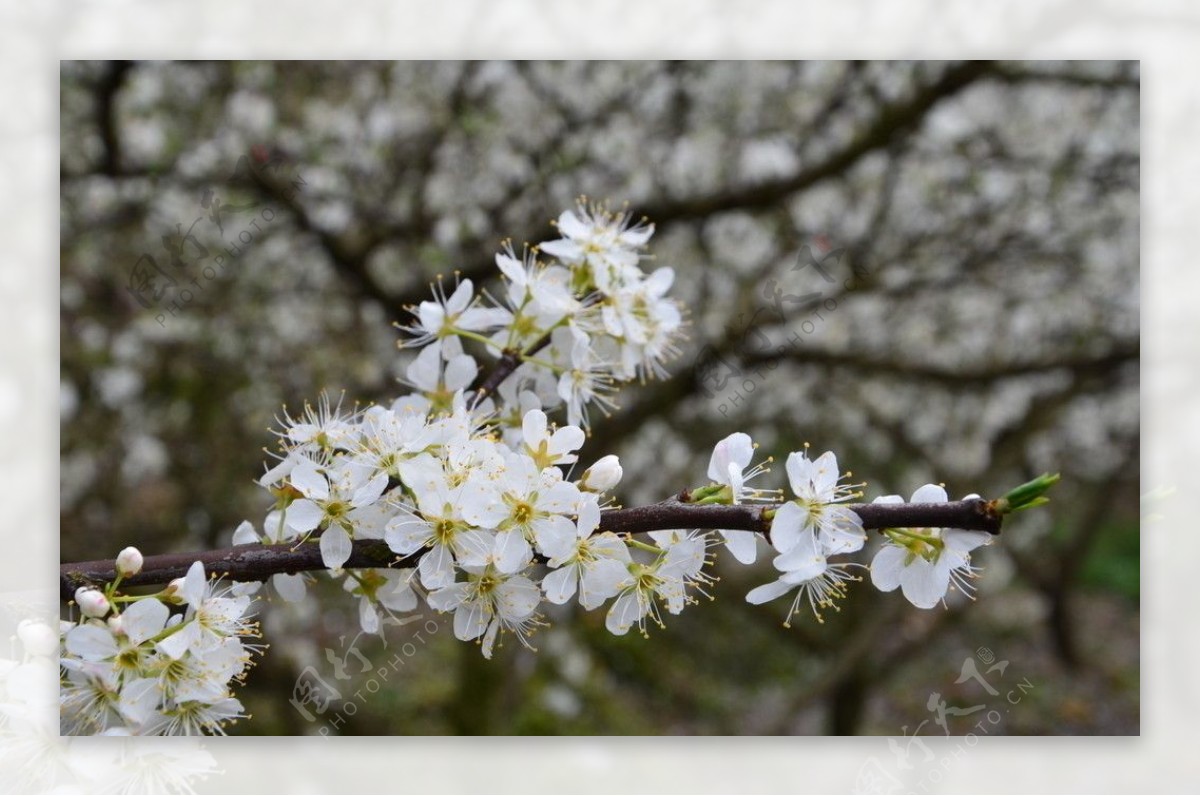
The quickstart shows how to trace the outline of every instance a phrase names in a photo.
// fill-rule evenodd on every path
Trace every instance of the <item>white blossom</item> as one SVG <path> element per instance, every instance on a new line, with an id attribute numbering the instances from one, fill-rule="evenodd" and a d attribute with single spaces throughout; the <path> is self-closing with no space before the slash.
<path id="1" fill-rule="evenodd" d="M 976 548 L 990 543 L 991 537 L 987 532 L 950 529 L 889 529 L 886 543 L 876 554 L 871 564 L 871 580 L 880 591 L 889 592 L 900 587 L 906 599 L 919 608 L 930 609 L 943 601 L 948 590 L 953 585 L 969 597 L 974 590 L 970 580 L 976 577 L 977 569 L 972 566 L 970 552 Z M 914 503 L 946 502 L 948 498 L 944 487 L 928 484 L 915 491 L 910 501 Z M 903 503 L 901 496 L 892 495 L 876 498 L 876 503 Z"/>

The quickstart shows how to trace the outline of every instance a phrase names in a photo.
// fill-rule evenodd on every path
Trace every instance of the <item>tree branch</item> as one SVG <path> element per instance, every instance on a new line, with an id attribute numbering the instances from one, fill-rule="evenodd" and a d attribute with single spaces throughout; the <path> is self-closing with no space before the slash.
<path id="1" fill-rule="evenodd" d="M 681 219 L 703 217 L 722 212 L 774 206 L 794 194 L 830 177 L 844 173 L 871 152 L 888 146 L 910 131 L 918 129 L 934 106 L 984 78 L 995 75 L 995 65 L 989 61 L 967 61 L 950 66 L 936 81 L 919 88 L 907 98 L 884 106 L 871 121 L 846 145 L 822 160 L 791 175 L 743 186 L 737 186 L 703 196 L 672 200 L 641 207 L 638 213 L 653 219 L 659 224 Z"/>
<path id="2" fill-rule="evenodd" d="M 497 390 L 504 380 L 520 366 L 525 356 L 532 356 L 550 343 L 549 332 L 532 345 L 523 353 L 516 351 L 506 351 L 473 393 L 467 403 L 468 409 L 473 410 Z"/>
<path id="3" fill-rule="evenodd" d="M 326 569 L 316 542 L 297 544 L 251 544 L 194 553 L 178 553 L 146 557 L 140 574 L 121 580 L 128 586 L 161 585 L 184 575 L 193 563 L 200 560 L 208 573 L 225 576 L 237 581 L 264 581 L 275 574 L 289 574 Z M 771 521 L 764 514 L 772 506 L 697 504 L 682 502 L 687 493 L 656 504 L 605 511 L 601 516 L 600 530 L 628 534 L 670 529 L 743 530 L 769 535 Z M 862 518 L 864 528 L 877 530 L 895 527 L 951 527 L 999 534 L 1003 519 L 992 509 L 988 500 L 974 499 L 942 503 L 886 504 L 846 504 Z M 109 583 L 115 579 L 115 559 L 61 564 L 60 569 L 60 596 L 64 601 L 72 599 L 77 587 Z M 403 558 L 390 550 L 383 540 L 356 540 L 345 569 L 392 567 L 402 563 L 412 567 L 424 550 Z"/>

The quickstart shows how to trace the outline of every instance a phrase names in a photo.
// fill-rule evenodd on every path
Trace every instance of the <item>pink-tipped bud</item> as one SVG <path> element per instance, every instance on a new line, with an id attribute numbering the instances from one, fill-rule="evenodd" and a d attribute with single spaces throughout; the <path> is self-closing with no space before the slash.
<path id="1" fill-rule="evenodd" d="M 80 587 L 75 594 L 75 600 L 84 615 L 96 618 L 103 618 L 110 611 L 110 604 L 104 594 L 95 589 Z"/>
<path id="2" fill-rule="evenodd" d="M 123 549 L 118 555 L 116 561 L 116 567 L 119 574 L 123 577 L 127 577 L 138 574 L 142 569 L 144 561 L 143 556 L 137 548 L 131 546 Z"/>

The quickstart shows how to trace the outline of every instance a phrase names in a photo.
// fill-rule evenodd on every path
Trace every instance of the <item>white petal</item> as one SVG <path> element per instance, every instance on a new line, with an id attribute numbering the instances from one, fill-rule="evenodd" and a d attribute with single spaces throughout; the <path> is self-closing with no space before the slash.
<path id="1" fill-rule="evenodd" d="M 203 564 L 199 561 L 195 561 L 190 567 L 185 577 L 182 592 L 182 596 L 189 606 L 196 608 L 205 595 L 207 583 Z"/>
<path id="2" fill-rule="evenodd" d="M 454 292 L 449 298 L 446 303 L 446 310 L 448 315 L 453 316 L 460 314 L 469 306 L 473 295 L 473 282 L 469 279 L 463 279 L 459 284 Z"/>
<path id="3" fill-rule="evenodd" d="M 388 477 L 386 473 L 379 473 L 356 490 L 351 501 L 352 506 L 359 508 L 373 504 L 380 498 L 388 483 Z"/>
<path id="4" fill-rule="evenodd" d="M 881 591 L 888 592 L 895 590 L 900 584 L 902 573 L 905 567 L 905 561 L 909 553 L 906 549 L 892 544 L 885 544 L 876 554 L 870 566 L 872 583 Z"/>
<path id="5" fill-rule="evenodd" d="M 576 262 L 582 259 L 583 250 L 580 245 L 570 240 L 562 239 L 563 240 L 549 241 L 539 244 L 539 248 L 543 253 L 548 254 L 561 260 L 566 263 Z"/>
<path id="6" fill-rule="evenodd" d="M 118 646 L 110 631 L 95 625 L 85 624 L 71 629 L 66 635 L 66 648 L 68 652 L 81 658 L 94 661 L 105 660 L 113 657 L 117 654 Z"/>
<path id="7" fill-rule="evenodd" d="M 496 545 L 496 534 L 488 531 L 476 530 L 462 531 L 455 534 L 453 546 L 455 557 L 461 566 L 485 566 L 491 558 Z"/>
<path id="8" fill-rule="evenodd" d="M 234 582 L 231 586 L 231 593 L 237 596 L 249 596 L 257 594 L 260 591 L 264 584 L 260 582 Z"/>
<path id="9" fill-rule="evenodd" d="M 774 565 L 778 570 L 787 573 L 789 582 L 798 583 L 818 576 L 825 571 L 827 565 L 825 557 L 822 553 L 814 533 L 810 530 L 803 533 L 799 542 L 788 553 L 778 556 L 774 561 Z"/>
<path id="10" fill-rule="evenodd" d="M 166 605 L 154 598 L 147 598 L 136 601 L 121 614 L 122 620 L 121 626 L 131 643 L 135 646 L 156 635 L 163 630 L 170 613 Z"/>
<path id="11" fill-rule="evenodd" d="M 124 684 L 121 690 L 118 709 L 121 716 L 134 725 L 140 725 L 149 720 L 159 705 L 163 695 L 161 686 L 156 678 L 140 678 Z"/>
<path id="12" fill-rule="evenodd" d="M 532 549 L 520 530 L 507 530 L 497 534 L 495 542 L 494 554 L 496 559 L 496 568 L 503 573 L 513 573 L 523 569 L 532 557 Z"/>
<path id="13" fill-rule="evenodd" d="M 288 527 L 300 533 L 305 533 L 315 529 L 324 517 L 324 510 L 312 500 L 304 499 L 293 501 L 287 508 L 285 514 L 285 522 Z"/>
<path id="14" fill-rule="evenodd" d="M 728 485 L 729 465 L 735 465 L 739 471 L 749 465 L 753 455 L 753 446 L 751 438 L 747 434 L 739 432 L 729 436 L 717 443 L 711 456 L 708 471 L 708 478 L 714 482 Z"/>
<path id="15" fill-rule="evenodd" d="M 757 533 L 742 531 L 719 531 L 724 539 L 726 547 L 737 561 L 743 564 L 753 564 L 757 555 Z"/>
<path id="16" fill-rule="evenodd" d="M 478 372 L 477 364 L 471 356 L 465 354 L 454 358 L 447 364 L 444 379 L 446 388 L 452 392 L 468 387 L 474 380 Z"/>
<path id="17" fill-rule="evenodd" d="M 673 579 L 692 579 L 699 573 L 705 563 L 706 535 L 701 535 L 690 538 L 686 538 L 671 546 L 657 572 L 662 576 Z"/>
<path id="18" fill-rule="evenodd" d="M 424 330 L 431 333 L 435 333 L 441 330 L 445 322 L 445 313 L 443 307 L 438 302 L 430 301 L 422 301 L 418 308 L 418 317 L 420 325 Z"/>
<path id="19" fill-rule="evenodd" d="M 533 529 L 536 543 L 540 551 L 547 556 L 553 556 L 555 552 L 560 552 L 572 548 L 578 538 L 574 523 L 565 517 L 557 514 L 534 522 Z"/>
<path id="20" fill-rule="evenodd" d="M 949 567 L 930 565 L 922 560 L 915 562 L 901 574 L 901 585 L 904 596 L 916 607 L 928 609 L 936 606 L 945 596 L 949 583 Z"/>
<path id="21" fill-rule="evenodd" d="M 482 528 L 494 528 L 506 517 L 508 512 L 499 494 L 492 486 L 481 481 L 468 481 L 457 495 L 456 506 L 461 516 L 472 525 Z"/>
<path id="22" fill-rule="evenodd" d="M 519 576 L 510 578 L 496 588 L 496 597 L 497 607 L 501 616 L 505 619 L 511 621 L 520 621 L 529 617 L 534 612 L 541 601 L 541 592 L 534 583 L 527 578 Z"/>
<path id="23" fill-rule="evenodd" d="M 624 329 L 621 316 L 613 305 L 609 304 L 605 304 L 601 310 L 605 331 L 609 334 L 615 337 L 623 337 Z"/>
<path id="24" fill-rule="evenodd" d="M 440 346 L 433 344 L 424 348 L 406 370 L 406 376 L 419 392 L 433 392 L 438 389 L 441 370 L 441 355 Z"/>
<path id="25" fill-rule="evenodd" d="M 315 463 L 309 460 L 305 459 L 292 470 L 290 477 L 291 484 L 307 498 L 322 501 L 328 499 L 329 495 L 327 478 L 318 469 Z"/>
<path id="26" fill-rule="evenodd" d="M 362 597 L 359 601 L 359 614 L 360 626 L 363 632 L 371 634 L 377 633 L 380 627 L 379 616 L 374 606 L 368 598 Z"/>
<path id="27" fill-rule="evenodd" d="M 773 547 L 780 553 L 787 553 L 800 541 L 801 535 L 808 518 L 808 512 L 793 502 L 788 502 L 778 508 L 772 523 L 770 534 L 770 540 Z"/>
<path id="28" fill-rule="evenodd" d="M 582 429 L 575 426 L 568 425 L 560 428 L 554 433 L 549 446 L 551 453 L 558 454 L 566 464 L 574 460 L 573 456 L 569 461 L 561 454 L 567 454 L 580 448 L 586 440 L 586 436 Z"/>
<path id="29" fill-rule="evenodd" d="M 200 627 L 198 622 L 192 621 L 180 629 L 155 644 L 156 649 L 174 660 L 180 659 L 186 652 L 197 644 L 200 638 Z"/>
<path id="30" fill-rule="evenodd" d="M 826 451 L 813 462 L 810 476 L 817 493 L 828 496 L 832 494 L 840 477 L 836 456 L 830 451 Z"/>
<path id="31" fill-rule="evenodd" d="M 581 238 L 590 237 L 592 231 L 592 227 L 583 223 L 575 214 L 573 211 L 568 209 L 563 211 L 558 218 L 556 226 L 559 232 L 564 236 L 568 238 Z"/>
<path id="32" fill-rule="evenodd" d="M 379 602 L 387 608 L 394 611 L 405 612 L 414 610 L 418 604 L 417 596 L 410 586 L 409 580 L 412 571 L 408 570 L 410 574 L 402 575 L 391 585 L 385 588 L 381 588 L 377 595 Z"/>
<path id="33" fill-rule="evenodd" d="M 605 532 L 591 538 L 589 543 L 594 553 L 599 556 L 604 556 L 616 559 L 625 564 L 631 563 L 632 560 L 627 546 L 624 541 L 611 532 Z"/>
<path id="34" fill-rule="evenodd" d="M 669 578 L 661 581 L 655 588 L 655 592 L 665 600 L 669 612 L 674 615 L 681 613 L 686 604 L 686 593 L 684 583 L 681 579 Z"/>
<path id="35" fill-rule="evenodd" d="M 306 597 L 306 584 L 303 576 L 299 574 L 281 574 L 272 575 L 271 583 L 282 599 L 288 602 L 300 602 Z"/>
<path id="36" fill-rule="evenodd" d="M 854 512 L 842 506 L 831 505 L 826 507 L 821 523 L 820 540 L 826 553 L 831 555 L 859 551 L 866 541 L 866 533 L 863 529 L 861 518 Z"/>
<path id="37" fill-rule="evenodd" d="M 992 536 L 986 532 L 978 531 L 967 531 L 956 529 L 947 529 L 942 535 L 947 551 L 952 551 L 960 554 L 958 561 L 962 561 L 962 554 L 968 553 L 980 546 L 991 544 Z"/>
<path id="38" fill-rule="evenodd" d="M 333 570 L 340 570 L 342 566 L 349 558 L 352 552 L 352 541 L 347 532 L 339 525 L 333 525 L 322 533 L 319 544 L 323 562 L 326 567 Z"/>
<path id="39" fill-rule="evenodd" d="M 543 511 L 565 514 L 575 512 L 581 498 L 581 493 L 576 485 L 568 481 L 562 481 L 538 493 L 537 508 Z"/>
<path id="40" fill-rule="evenodd" d="M 479 601 L 475 601 L 461 603 L 455 612 L 454 623 L 454 632 L 457 639 L 465 641 L 477 638 L 486 631 L 490 616 Z"/>
<path id="41" fill-rule="evenodd" d="M 426 554 L 422 556 L 418 565 L 422 585 L 429 589 L 436 589 L 448 585 L 453 582 L 454 572 L 452 555 L 447 547 L 439 544 L 432 547 Z"/>
<path id="42" fill-rule="evenodd" d="M 456 326 L 461 329 L 471 331 L 480 331 L 491 330 L 506 326 L 512 321 L 512 313 L 502 308 L 493 308 L 475 307 L 464 312 L 457 321 Z"/>
<path id="43" fill-rule="evenodd" d="M 811 463 L 807 458 L 804 452 L 791 452 L 786 462 L 786 470 L 791 488 L 794 494 L 798 495 L 807 494 L 809 490 L 809 475 L 811 468 Z"/>
<path id="44" fill-rule="evenodd" d="M 620 593 L 622 589 L 632 585 L 633 579 L 625 562 L 612 558 L 597 560 L 584 568 L 580 585 L 580 603 L 586 610 L 591 610 Z"/>
<path id="45" fill-rule="evenodd" d="M 492 657 L 493 648 L 500 629 L 500 622 L 494 618 L 489 625 L 485 633 L 481 643 L 481 652 L 485 660 L 490 660 Z"/>
<path id="46" fill-rule="evenodd" d="M 542 585 L 548 600 L 552 603 L 561 605 L 568 601 L 576 593 L 577 575 L 577 565 L 571 564 L 561 568 L 553 570 L 543 578 Z"/>
<path id="47" fill-rule="evenodd" d="M 384 538 L 389 548 L 400 555 L 409 555 L 419 550 L 430 536 L 430 526 L 425 520 L 415 517 L 398 517 L 389 522 L 385 531 Z"/>
<path id="48" fill-rule="evenodd" d="M 752 589 L 746 596 L 746 601 L 753 604 L 761 604 L 776 599 L 791 590 L 795 586 L 781 580 L 777 580 L 770 583 Z"/>
<path id="49" fill-rule="evenodd" d="M 427 602 L 432 609 L 443 612 L 457 608 L 462 602 L 469 588 L 467 583 L 459 582 L 430 592 L 427 598 Z"/>
<path id="50" fill-rule="evenodd" d="M 942 503 L 948 501 L 948 496 L 946 491 L 942 486 L 931 484 L 927 484 L 920 487 L 914 492 L 910 501 L 912 503 Z"/>
<path id="51" fill-rule="evenodd" d="M 580 538 L 588 538 L 598 528 L 601 515 L 600 509 L 597 500 L 585 500 L 580 507 L 577 520 L 577 533 Z"/>
<path id="52" fill-rule="evenodd" d="M 523 418 L 522 427 L 523 437 L 526 445 L 535 450 L 538 448 L 540 442 L 546 439 L 547 417 L 542 410 L 530 410 Z"/>
<path id="53" fill-rule="evenodd" d="M 643 283 L 643 288 L 653 295 L 661 297 L 668 292 L 675 279 L 674 270 L 668 266 L 657 268 Z M 646 232 L 635 232 L 631 230 L 622 234 L 622 238 L 644 242 L 648 240 L 653 231 L 652 224 Z"/>
<path id="54" fill-rule="evenodd" d="M 523 286 L 526 284 L 526 274 L 522 262 L 513 257 L 503 253 L 497 253 L 495 256 L 495 263 L 502 273 L 513 283 Z"/>
<path id="55" fill-rule="evenodd" d="M 254 544 L 260 541 L 259 537 L 251 523 L 247 521 L 242 521 L 233 534 L 232 545 Z"/>
<path id="56" fill-rule="evenodd" d="M 639 598 L 637 590 L 630 589 L 623 593 L 616 601 L 610 609 L 606 618 L 606 627 L 611 634 L 618 635 L 625 635 L 633 625 L 639 621 L 646 614 L 649 609 L 648 603 Z"/>

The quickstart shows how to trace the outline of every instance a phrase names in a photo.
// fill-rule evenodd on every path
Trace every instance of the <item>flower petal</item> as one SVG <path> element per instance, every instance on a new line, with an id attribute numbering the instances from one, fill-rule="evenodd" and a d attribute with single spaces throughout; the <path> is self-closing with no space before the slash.
<path id="1" fill-rule="evenodd" d="M 901 576 L 905 566 L 905 560 L 909 554 L 907 550 L 894 544 L 885 544 L 876 554 L 870 566 L 872 583 L 881 591 L 888 592 L 895 590 L 901 584 Z"/>
<path id="2" fill-rule="evenodd" d="M 247 521 L 242 521 L 234 532 L 232 540 L 233 545 L 240 545 L 257 543 L 259 539 L 258 535 L 255 531 L 253 525 Z"/>
<path id="3" fill-rule="evenodd" d="M 635 589 L 629 589 L 620 596 L 610 609 L 606 617 L 606 627 L 611 634 L 618 635 L 625 635 L 633 625 L 641 620 L 649 610 L 648 600 L 643 599 Z"/>
<path id="4" fill-rule="evenodd" d="M 328 482 L 324 474 L 320 472 L 315 463 L 305 458 L 291 471 L 290 479 L 293 486 L 297 489 L 307 498 L 320 501 L 327 500 L 329 496 Z"/>
<path id="5" fill-rule="evenodd" d="M 711 456 L 708 471 L 708 478 L 714 482 L 730 486 L 728 479 L 730 465 L 734 465 L 739 472 L 748 465 L 753 455 L 753 447 L 751 439 L 747 434 L 739 432 L 729 436 L 717 443 Z"/>
<path id="6" fill-rule="evenodd" d="M 944 597 L 948 588 L 950 567 L 946 565 L 932 565 L 920 558 L 904 570 L 901 576 L 901 585 L 904 596 L 916 607 L 927 609 L 935 607 Z"/>
<path id="7" fill-rule="evenodd" d="M 746 565 L 753 564 L 757 555 L 757 540 L 758 534 L 746 531 L 727 531 L 723 530 L 719 532 L 724 539 L 726 547 L 738 562 Z"/>
<path id="8" fill-rule="evenodd" d="M 154 598 L 147 598 L 136 601 L 122 612 L 122 628 L 131 643 L 136 646 L 161 632 L 164 628 L 170 614 L 169 610 L 165 604 Z"/>
<path id="9" fill-rule="evenodd" d="M 115 656 L 118 650 L 116 642 L 109 630 L 95 625 L 85 624 L 71 629 L 66 635 L 66 649 L 70 654 L 92 661 L 106 660 Z"/>
<path id="10" fill-rule="evenodd" d="M 931 484 L 927 484 L 918 488 L 913 494 L 910 501 L 912 503 L 942 503 L 948 501 L 948 496 L 946 490 L 942 486 Z"/>
<path id="11" fill-rule="evenodd" d="M 284 516 L 286 525 L 299 533 L 306 533 L 315 529 L 324 517 L 324 511 L 318 504 L 308 499 L 300 499 L 291 503 L 287 508 Z"/>
<path id="12" fill-rule="evenodd" d="M 793 502 L 788 502 L 778 508 L 775 515 L 770 532 L 770 541 L 773 547 L 781 554 L 786 553 L 792 549 L 800 540 L 801 533 L 807 520 L 808 512 Z"/>
<path id="13" fill-rule="evenodd" d="M 752 589 L 746 596 L 746 601 L 752 604 L 761 604 L 775 599 L 783 595 L 795 587 L 793 584 L 789 584 L 781 580 L 777 580 L 770 583 Z"/>
<path id="14" fill-rule="evenodd" d="M 494 547 L 495 565 L 498 570 L 503 573 L 514 573 L 524 568 L 532 556 L 532 549 L 520 530 L 507 530 L 497 534 Z"/>
<path id="15" fill-rule="evenodd" d="M 339 525 L 333 525 L 322 533 L 319 544 L 323 562 L 326 567 L 332 570 L 340 570 L 342 566 L 350 557 L 352 550 L 352 543 L 349 534 Z"/>
<path id="16" fill-rule="evenodd" d="M 272 576 L 271 582 L 275 589 L 282 599 L 288 602 L 301 602 L 305 598 L 307 589 L 304 577 L 299 574 L 286 574 L 282 573 Z"/>
<path id="17" fill-rule="evenodd" d="M 454 622 L 454 631 L 456 638 L 463 641 L 472 640 L 483 634 L 487 628 L 490 617 L 483 604 L 478 601 L 461 603 L 455 611 Z"/>
<path id="18" fill-rule="evenodd" d="M 577 564 L 569 564 L 569 565 L 553 570 L 542 579 L 542 586 L 548 601 L 560 605 L 566 603 L 576 593 L 577 577 Z"/>
<path id="19" fill-rule="evenodd" d="M 583 572 L 580 582 L 580 604 L 587 610 L 592 610 L 619 593 L 623 589 L 633 584 L 633 579 L 625 562 L 611 558 L 597 560 L 583 568 Z"/>
<path id="20" fill-rule="evenodd" d="M 535 584 L 527 578 L 519 576 L 510 578 L 496 588 L 496 603 L 499 614 L 504 619 L 515 622 L 526 619 L 534 612 L 541 601 L 542 594 Z"/>

